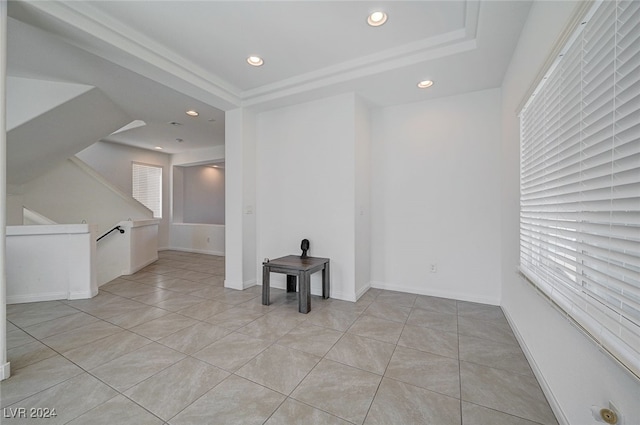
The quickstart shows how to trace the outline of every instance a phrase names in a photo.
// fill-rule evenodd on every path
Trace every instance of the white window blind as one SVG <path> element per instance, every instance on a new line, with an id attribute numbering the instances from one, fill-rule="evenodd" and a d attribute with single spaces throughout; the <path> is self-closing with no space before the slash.
<path id="1" fill-rule="evenodd" d="M 640 1 L 603 1 L 594 6 L 521 112 L 521 155 L 520 268 L 523 274 L 603 348 L 636 376 L 640 378 Z"/>
<path id="2" fill-rule="evenodd" d="M 162 218 L 162 167 L 133 163 L 132 166 L 132 180 L 133 184 L 132 191 L 132 196 L 152 211 L 154 218 Z"/>

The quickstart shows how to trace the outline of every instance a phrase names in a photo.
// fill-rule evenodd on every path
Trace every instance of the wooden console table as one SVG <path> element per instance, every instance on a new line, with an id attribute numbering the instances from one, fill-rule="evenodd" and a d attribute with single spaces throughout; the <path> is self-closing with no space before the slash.
<path id="1" fill-rule="evenodd" d="M 324 299 L 329 298 L 330 292 L 330 260 L 326 258 L 311 257 L 303 258 L 293 255 L 287 256 L 275 259 L 263 263 L 262 305 L 270 305 L 270 272 L 287 274 L 287 292 L 296 292 L 296 277 L 299 284 L 299 313 L 309 313 L 311 304 L 310 293 L 310 275 L 318 271 L 322 270 L 322 295 Z"/>

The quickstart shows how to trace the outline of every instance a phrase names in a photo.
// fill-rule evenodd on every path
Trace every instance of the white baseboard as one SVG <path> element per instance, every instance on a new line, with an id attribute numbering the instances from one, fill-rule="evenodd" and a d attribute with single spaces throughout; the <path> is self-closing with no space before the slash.
<path id="1" fill-rule="evenodd" d="M 240 282 L 231 282 L 225 279 L 224 282 L 224 287 L 226 288 L 238 290 L 244 290 L 257 285 L 257 281 L 254 279 L 246 281 Z"/>
<path id="2" fill-rule="evenodd" d="M 336 290 L 332 287 L 330 290 L 330 298 L 340 300 L 352 302 L 358 301 L 353 293 L 344 293 Z M 270 282 L 270 288 L 286 290 L 286 283 L 278 282 Z M 311 291 L 311 295 L 318 296 L 322 296 L 322 292 L 321 287 L 315 288 L 312 284 Z M 260 282 L 260 286 L 262 285 Z"/>
<path id="3" fill-rule="evenodd" d="M 361 296 L 369 290 L 372 286 L 371 287 L 371 282 L 367 282 L 367 284 L 366 285 L 356 292 L 356 301 L 359 300 Z"/>
<path id="4" fill-rule="evenodd" d="M 560 425 L 571 425 L 563 411 L 560 404 L 553 393 L 545 377 L 534 358 L 527 345 L 525 340 L 519 331 L 511 316 L 506 308 L 502 307 L 502 309 L 509 324 L 514 333 L 515 336 L 519 343 L 522 350 L 530 365 L 535 376 L 538 381 L 543 392 L 554 414 Z"/>
<path id="5" fill-rule="evenodd" d="M 95 291 L 71 292 L 68 295 L 68 300 L 89 299 L 97 295 L 98 291 L 97 290 Z"/>
<path id="6" fill-rule="evenodd" d="M 389 282 L 371 281 L 371 287 L 374 288 L 422 295 L 466 301 L 492 305 L 496 306 L 500 305 L 500 300 L 498 296 L 471 295 L 466 293 L 451 291 L 434 290 L 433 288 L 418 288 L 414 286 L 406 286 Z"/>
<path id="7" fill-rule="evenodd" d="M 357 300 L 356 296 L 354 292 L 349 293 L 345 293 L 338 291 L 336 291 L 332 290 L 331 293 L 330 298 L 335 299 L 352 302 L 356 302 Z"/>
<path id="8" fill-rule="evenodd" d="M 254 279 L 251 280 L 243 282 L 243 289 L 247 289 L 249 288 L 257 285 L 257 281 Z"/>
<path id="9" fill-rule="evenodd" d="M 151 264 L 157 261 L 159 259 L 157 256 L 153 259 L 151 259 L 144 262 L 138 265 L 132 266 L 130 270 L 129 270 L 125 273 L 122 274 L 127 275 L 132 275 Z"/>
<path id="10" fill-rule="evenodd" d="M 185 252 L 203 254 L 219 256 L 225 256 L 225 252 L 223 251 L 203 250 L 199 249 L 195 249 L 180 247 L 165 247 L 167 248 L 158 249 L 158 251 L 168 251 L 166 250 Z"/>
<path id="11" fill-rule="evenodd" d="M 243 282 L 233 282 L 226 279 L 225 279 L 223 283 L 224 287 L 227 288 L 231 289 L 242 290 L 243 288 Z"/>
<path id="12" fill-rule="evenodd" d="M 37 302 L 57 300 L 67 300 L 68 296 L 68 292 L 53 292 L 51 293 L 41 293 L 22 295 L 15 295 L 7 296 L 6 303 L 9 304 L 15 304 Z"/>
<path id="13" fill-rule="evenodd" d="M 58 300 L 66 300 L 89 299 L 97 295 L 98 291 L 89 290 L 91 291 L 71 292 L 61 292 L 41 293 L 22 295 L 7 296 L 7 304 L 16 304 L 38 302 Z"/>
<path id="14" fill-rule="evenodd" d="M 10 377 L 10 362 L 8 362 L 0 366 L 0 381 L 7 379 Z"/>

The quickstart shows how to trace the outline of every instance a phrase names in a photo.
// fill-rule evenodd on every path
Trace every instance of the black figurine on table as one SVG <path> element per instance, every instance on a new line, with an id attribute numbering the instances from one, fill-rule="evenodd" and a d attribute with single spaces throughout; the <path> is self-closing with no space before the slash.
<path id="1" fill-rule="evenodd" d="M 304 239 L 301 241 L 301 245 L 302 255 L 301 254 L 300 258 L 307 258 L 307 252 L 309 249 L 310 244 L 308 239 Z"/>

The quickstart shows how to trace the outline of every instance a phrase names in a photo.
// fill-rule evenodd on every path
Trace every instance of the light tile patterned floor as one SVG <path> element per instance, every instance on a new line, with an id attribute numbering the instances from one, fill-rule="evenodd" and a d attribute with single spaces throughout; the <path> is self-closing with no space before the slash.
<path id="1" fill-rule="evenodd" d="M 205 424 L 355 424 L 516 425 L 558 424 L 500 308 L 473 303 L 371 289 L 356 303 L 314 297 L 309 315 L 297 313 L 297 295 L 272 288 L 272 306 L 262 306 L 260 286 L 240 292 L 223 288 L 224 258 L 164 250 L 158 261 L 132 276 L 123 276 L 101 287 L 99 295 L 90 300 L 8 305 L 8 353 L 13 375 L 0 384 L 3 423 L 142 424 L 200 425 Z M 6 418 L 18 408 L 55 408 L 57 417 L 44 421 Z"/>

